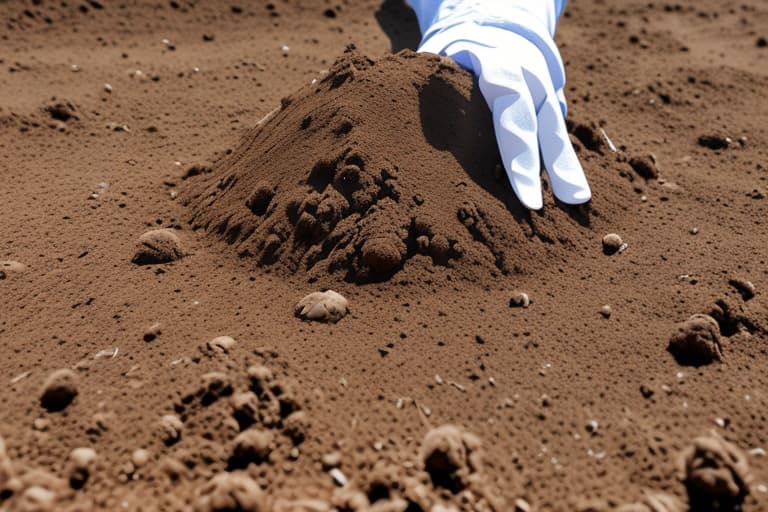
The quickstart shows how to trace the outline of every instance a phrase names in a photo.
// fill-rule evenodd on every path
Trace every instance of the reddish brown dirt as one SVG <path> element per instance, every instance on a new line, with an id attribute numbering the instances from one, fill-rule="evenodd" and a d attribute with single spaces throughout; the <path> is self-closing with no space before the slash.
<path id="1" fill-rule="evenodd" d="M 697 491 L 707 475 L 701 466 L 733 465 L 717 474 L 734 484 L 731 499 L 750 512 L 768 510 L 768 432 L 765 428 L 768 387 L 766 180 L 768 176 L 768 50 L 765 45 L 768 8 L 758 0 L 732 5 L 710 0 L 664 4 L 627 0 L 618 7 L 598 0 L 572 0 L 556 36 L 567 65 L 571 131 L 596 196 L 590 208 L 566 209 L 548 199 L 543 212 L 524 213 L 494 174 L 496 157 L 487 116 L 469 75 L 428 57 L 381 57 L 417 44 L 417 27 L 408 10 L 395 0 L 336 3 L 288 0 L 275 2 L 42 2 L 0 3 L 0 378 L 5 379 L 0 396 L 0 510 L 22 510 L 25 499 L 54 497 L 48 509 L 169 510 L 209 507 L 226 471 L 246 490 L 255 481 L 278 512 L 293 498 L 330 501 L 335 487 L 328 468 L 337 464 L 351 484 L 382 506 L 404 498 L 411 511 L 451 502 L 460 510 L 513 510 L 517 498 L 542 511 L 605 510 L 642 500 L 645 492 L 663 492 L 704 511 L 712 504 Z M 273 263 L 260 264 L 259 239 L 231 244 L 214 227 L 236 206 L 241 209 L 265 179 L 281 180 L 274 204 L 286 205 L 300 193 L 317 161 L 376 170 L 397 168 L 403 199 L 419 193 L 424 203 L 397 203 L 400 220 L 425 207 L 434 228 L 465 246 L 477 243 L 476 262 L 458 257 L 441 266 L 405 234 L 402 265 L 371 274 L 360 237 L 349 268 L 333 267 L 330 255 L 309 268 L 303 247 L 277 254 Z M 680 366 L 667 347 L 681 322 L 700 312 L 713 316 L 705 341 L 718 348 L 718 358 L 703 366 Z M 294 306 L 305 294 L 329 287 L 349 298 L 350 313 L 336 324 L 306 323 L 294 317 Z M 131 262 L 141 233 L 158 228 L 176 229 L 181 260 L 140 266 Z M 350 43 L 367 59 L 355 79 L 332 90 L 323 79 Z M 308 113 L 331 120 L 316 100 L 333 100 L 355 124 L 344 137 L 300 123 Z M 503 260 L 466 228 L 455 184 L 463 179 L 467 200 L 484 213 L 487 233 Z M 69 453 L 84 446 L 97 451 L 84 486 Z M 200 199 L 228 174 L 239 180 L 207 210 Z M 54 370 L 74 369 L 45 405 L 39 399 Z M 629 245 L 619 254 L 604 255 L 601 240 L 614 231 Z M 421 443 L 430 428 L 447 424 L 452 437 Z M 530 308 L 509 308 L 515 290 L 530 295 Z M 441 107 L 420 108 L 431 83 Z M 364 83 L 386 90 L 366 105 Z M 362 162 L 348 162 L 338 156 L 354 145 Z M 236 345 L 208 344 L 216 336 L 232 336 Z M 183 179 L 193 164 L 212 171 Z M 468 128 L 483 130 L 468 140 L 455 134 Z M 370 221 L 365 237 L 387 230 Z M 181 420 L 181 438 L 174 439 L 174 422 L 166 414 Z M 615 153 L 605 143 L 600 126 L 619 149 Z M 289 217 L 273 217 L 294 234 Z M 259 429 L 259 435 L 239 436 L 240 429 Z M 696 440 L 713 434 L 730 442 Z M 282 101 L 283 109 L 256 127 Z M 263 151 L 273 136 L 274 157 Z M 244 217 L 257 231 L 263 222 Z M 687 486 L 678 473 L 688 467 Z"/>

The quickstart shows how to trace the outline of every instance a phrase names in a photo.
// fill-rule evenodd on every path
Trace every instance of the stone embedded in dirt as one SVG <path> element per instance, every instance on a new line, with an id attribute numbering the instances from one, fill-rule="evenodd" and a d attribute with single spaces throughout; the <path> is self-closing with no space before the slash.
<path id="1" fill-rule="evenodd" d="M 729 284 L 739 292 L 744 300 L 749 300 L 753 298 L 756 293 L 756 289 L 754 285 L 751 281 L 745 279 L 739 278 L 734 278 L 729 280 Z"/>
<path id="2" fill-rule="evenodd" d="M 711 135 L 703 135 L 698 138 L 698 144 L 703 147 L 714 150 L 727 149 L 730 145 L 732 141 L 729 137 L 724 136 L 716 134 Z"/>
<path id="3" fill-rule="evenodd" d="M 132 260 L 133 264 L 142 265 L 166 263 L 178 260 L 186 255 L 186 251 L 183 249 L 182 242 L 178 235 L 172 229 L 155 229 L 144 233 L 139 238 Z"/>
<path id="4" fill-rule="evenodd" d="M 240 433 L 234 438 L 233 458 L 244 467 L 251 462 L 259 463 L 266 460 L 272 450 L 274 435 L 270 431 L 251 428 Z"/>
<path id="5" fill-rule="evenodd" d="M 196 499 L 194 505 L 195 512 L 268 512 L 267 501 L 261 488 L 246 472 L 224 472 L 216 475 L 196 492 Z"/>
<path id="6" fill-rule="evenodd" d="M 747 458 L 738 447 L 715 435 L 696 437 L 691 445 L 682 453 L 680 474 L 688 490 L 692 510 L 698 510 L 703 504 L 715 510 L 736 510 L 735 505 L 739 505 L 750 492 L 749 485 L 751 476 Z"/>
<path id="7" fill-rule="evenodd" d="M 19 511 L 30 512 L 54 512 L 57 498 L 56 493 L 51 490 L 41 486 L 31 485 L 24 490 L 18 500 L 17 505 Z"/>
<path id="8" fill-rule="evenodd" d="M 610 305 L 603 305 L 600 310 L 600 314 L 605 318 L 607 319 L 611 317 L 612 313 L 612 309 Z"/>
<path id="9" fill-rule="evenodd" d="M 44 384 L 40 399 L 41 405 L 46 409 L 50 411 L 60 411 L 66 408 L 74 399 L 78 395 L 79 376 L 73 371 L 69 369 L 61 369 L 55 371 L 49 375 Z"/>
<path id="10" fill-rule="evenodd" d="M 622 238 L 617 234 L 611 233 L 603 236 L 602 243 L 603 251 L 606 255 L 610 255 L 614 254 L 620 250 L 622 246 L 623 242 Z"/>
<path id="11" fill-rule="evenodd" d="M 310 425 L 310 421 L 307 415 L 304 411 L 297 411 L 288 415 L 283 422 L 283 429 L 285 434 L 293 440 L 294 444 L 301 444 L 306 439 Z"/>
<path id="12" fill-rule="evenodd" d="M 168 415 L 164 415 L 160 420 L 159 425 L 162 438 L 166 445 L 170 445 L 176 443 L 181 438 L 183 427 L 183 423 L 179 417 L 175 415 L 170 414 Z"/>
<path id="13" fill-rule="evenodd" d="M 514 512 L 531 512 L 531 508 L 530 504 L 526 501 L 520 498 L 519 498 L 515 500 L 514 505 Z"/>
<path id="14" fill-rule="evenodd" d="M 234 348 L 237 343 L 235 339 L 229 336 L 219 336 L 207 342 L 207 347 L 211 350 L 222 353 L 227 353 Z"/>
<path id="15" fill-rule="evenodd" d="M 258 420 L 259 398 L 254 392 L 247 391 L 234 394 L 230 400 L 233 411 L 233 415 L 242 430 L 246 428 Z"/>
<path id="16" fill-rule="evenodd" d="M 709 315 L 696 314 L 677 326 L 677 330 L 672 336 L 669 342 L 668 349 L 673 355 L 679 364 L 694 366 L 699 366 L 722 360 L 722 352 L 720 328 L 717 321 Z"/>
<path id="17" fill-rule="evenodd" d="M 323 467 L 326 471 L 340 466 L 341 464 L 341 454 L 338 450 L 330 453 L 323 455 L 321 461 Z"/>
<path id="18" fill-rule="evenodd" d="M 454 425 L 443 425 L 429 431 L 422 442 L 420 457 L 425 469 L 436 486 L 447 488 L 455 492 L 462 489 L 468 485 L 470 475 L 479 471 L 481 467 L 480 440 L 475 436 Z"/>
<path id="19" fill-rule="evenodd" d="M 96 451 L 89 447 L 81 447 L 75 449 L 70 453 L 66 471 L 67 477 L 72 488 L 79 489 L 83 487 L 89 478 L 94 463 L 97 457 Z"/>
<path id="20" fill-rule="evenodd" d="M 515 291 L 517 292 L 513 292 L 509 305 L 510 307 L 523 308 L 528 308 L 530 304 L 530 299 L 527 293 L 523 292 Z"/>
<path id="21" fill-rule="evenodd" d="M 136 468 L 140 468 L 144 466 L 149 462 L 151 455 L 149 451 L 145 449 L 137 449 L 132 452 L 131 457 L 131 461 Z"/>
<path id="22" fill-rule="evenodd" d="M 156 339 L 162 332 L 162 327 L 161 323 L 157 322 L 148 327 L 145 331 L 143 335 L 143 341 L 150 342 Z"/>
<path id="23" fill-rule="evenodd" d="M 659 172 L 657 167 L 656 158 L 652 155 L 643 155 L 645 156 L 634 157 L 629 160 L 629 164 L 638 175 L 647 180 L 656 179 L 659 177 Z"/>
<path id="24" fill-rule="evenodd" d="M 348 300 L 340 294 L 332 290 L 328 290 L 323 292 L 314 292 L 304 297 L 295 307 L 295 315 L 303 319 L 325 322 L 336 323 L 348 313 Z"/>
<path id="25" fill-rule="evenodd" d="M 14 274 L 23 273 L 27 269 L 26 265 L 16 261 L 9 260 L 0 261 L 0 272 L 2 272 L 4 278 L 10 275 Z"/>

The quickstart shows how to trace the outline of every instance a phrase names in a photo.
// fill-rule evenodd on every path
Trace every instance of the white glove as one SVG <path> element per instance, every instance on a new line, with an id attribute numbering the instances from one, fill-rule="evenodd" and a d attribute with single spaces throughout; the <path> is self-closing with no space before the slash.
<path id="1" fill-rule="evenodd" d="M 566 106 L 563 91 L 565 75 L 561 58 L 553 40 L 556 21 L 564 6 L 565 0 L 409 0 L 418 18 L 423 38 L 418 51 L 447 55 L 478 76 L 480 89 L 492 112 L 497 141 L 503 164 L 513 189 L 522 203 L 528 208 L 539 209 L 543 206 L 541 183 L 541 158 L 547 171 L 555 196 L 564 203 L 581 204 L 590 200 L 591 192 L 582 168 L 570 141 L 565 123 Z"/>

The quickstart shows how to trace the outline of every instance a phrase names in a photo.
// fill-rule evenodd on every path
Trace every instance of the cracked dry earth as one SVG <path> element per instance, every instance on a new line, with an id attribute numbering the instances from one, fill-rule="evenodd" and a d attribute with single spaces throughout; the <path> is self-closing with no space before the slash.
<path id="1" fill-rule="evenodd" d="M 399 0 L 206 2 L 187 1 L 61 2 L 12 0 L 0 3 L 0 374 L 0 511 L 159 510 L 307 512 L 608 511 L 760 511 L 768 509 L 766 248 L 768 105 L 763 98 L 768 82 L 768 7 L 760 0 L 730 4 L 709 0 L 674 3 L 571 1 L 556 35 L 568 71 L 569 131 L 595 193 L 589 207 L 569 208 L 554 202 L 548 189 L 542 212 L 522 210 L 501 172 L 487 108 L 471 76 L 448 61 L 411 52 L 419 42 L 415 18 Z"/>

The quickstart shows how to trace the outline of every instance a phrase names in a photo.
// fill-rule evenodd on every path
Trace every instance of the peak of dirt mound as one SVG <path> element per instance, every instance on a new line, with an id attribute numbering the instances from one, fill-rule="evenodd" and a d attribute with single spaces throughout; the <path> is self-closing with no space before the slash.
<path id="1" fill-rule="evenodd" d="M 531 269 L 549 260 L 561 260 L 584 240 L 594 211 L 564 207 L 549 201 L 543 213 L 526 211 L 516 199 L 501 167 L 489 110 L 470 74 L 444 58 L 407 51 L 374 61 L 349 48 L 324 77 L 283 100 L 281 108 L 246 135 L 237 150 L 208 173 L 196 173 L 185 191 L 193 225 L 227 241 L 244 257 L 252 258 L 256 265 L 301 274 L 314 281 L 328 274 L 354 282 L 384 281 L 397 273 L 400 280 L 419 283 L 440 274 L 479 281 Z M 625 197 L 629 183 L 615 174 L 591 179 L 597 189 L 614 187 Z"/>

